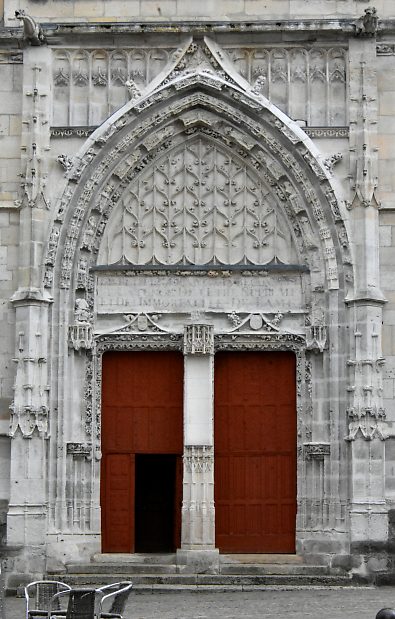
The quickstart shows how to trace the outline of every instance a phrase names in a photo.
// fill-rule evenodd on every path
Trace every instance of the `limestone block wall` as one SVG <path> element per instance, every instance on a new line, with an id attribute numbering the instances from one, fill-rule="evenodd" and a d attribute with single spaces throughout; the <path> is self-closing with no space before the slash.
<path id="1" fill-rule="evenodd" d="M 383 313 L 383 353 L 386 359 L 386 364 L 384 372 L 384 402 L 392 436 L 386 443 L 386 495 L 391 504 L 395 504 L 395 409 L 394 405 L 395 391 L 395 281 L 393 268 L 395 263 L 395 180 L 394 176 L 395 158 L 395 76 L 394 63 L 395 57 L 392 52 L 388 51 L 383 56 L 383 47 L 379 44 L 377 61 L 378 77 L 379 105 L 378 142 L 379 154 L 379 173 L 381 209 L 380 214 L 380 261 L 382 290 L 387 300 Z"/>
<path id="2" fill-rule="evenodd" d="M 21 90 L 21 55 L 0 52 L 0 218 L 0 543 L 5 531 L 5 518 L 9 497 L 10 442 L 8 437 L 9 423 L 9 408 L 13 395 L 13 386 L 15 370 L 13 361 L 15 344 L 15 322 L 14 311 L 9 302 L 17 287 L 18 240 L 19 234 L 19 213 L 17 200 L 19 195 L 20 180 L 18 176 L 20 169 L 21 108 L 22 103 Z"/>
<path id="3" fill-rule="evenodd" d="M 366 0 L 198 0 L 65 0 L 61 3 L 57 0 L 4 0 L 5 8 L 5 22 L 10 25 L 15 23 L 14 16 L 15 9 L 22 9 L 38 18 L 47 21 L 107 21 L 112 20 L 121 22 L 130 19 L 163 21 L 205 19 L 216 21 L 227 21 L 245 19 L 257 20 L 262 18 L 275 20 L 305 18 L 336 18 L 359 17 L 367 6 Z M 393 17 L 393 0 L 375 0 L 374 4 L 382 17 Z"/>

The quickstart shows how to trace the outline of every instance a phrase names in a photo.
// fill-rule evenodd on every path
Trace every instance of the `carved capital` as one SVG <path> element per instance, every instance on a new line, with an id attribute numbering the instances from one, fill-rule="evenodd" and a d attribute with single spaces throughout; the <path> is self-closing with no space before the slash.
<path id="1" fill-rule="evenodd" d="M 185 446 L 184 457 L 184 462 L 186 470 L 192 473 L 203 473 L 211 471 L 213 467 L 214 461 L 213 447 L 209 445 L 197 446 L 189 445 Z"/>
<path id="2" fill-rule="evenodd" d="M 72 456 L 74 458 L 85 458 L 88 460 L 92 460 L 92 445 L 89 443 L 71 442 L 67 444 L 67 454 Z"/>
<path id="3" fill-rule="evenodd" d="M 305 443 L 303 447 L 305 459 L 308 460 L 323 460 L 325 456 L 330 456 L 330 443 Z"/>
<path id="4" fill-rule="evenodd" d="M 185 325 L 184 330 L 184 354 L 197 354 L 201 355 L 208 354 L 214 354 L 214 340 L 213 325 L 205 324 L 192 324 L 190 325 Z"/>

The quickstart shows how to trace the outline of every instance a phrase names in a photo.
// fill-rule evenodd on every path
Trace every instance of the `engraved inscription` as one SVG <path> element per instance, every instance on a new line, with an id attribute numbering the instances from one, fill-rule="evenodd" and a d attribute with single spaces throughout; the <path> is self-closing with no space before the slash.
<path id="1" fill-rule="evenodd" d="M 166 277 L 154 276 L 125 277 L 117 275 L 111 276 L 98 275 L 98 290 L 96 310 L 99 314 L 110 314 L 130 312 L 157 312 L 186 313 L 196 310 L 208 312 L 212 311 L 239 312 L 278 311 L 283 312 L 300 309 L 302 305 L 301 280 L 299 275 L 246 277 L 240 274 L 235 274 L 226 278 L 210 277 L 179 276 L 175 275 Z"/>

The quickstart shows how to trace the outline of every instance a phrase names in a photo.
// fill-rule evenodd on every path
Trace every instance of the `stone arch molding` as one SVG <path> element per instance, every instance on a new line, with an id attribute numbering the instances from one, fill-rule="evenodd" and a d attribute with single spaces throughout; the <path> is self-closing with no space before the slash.
<path id="1" fill-rule="evenodd" d="M 230 65 L 214 42 L 207 38 L 197 41 L 189 40 L 174 54 L 172 63 L 150 86 L 148 92 L 140 93 L 131 87 L 131 101 L 104 123 L 87 141 L 66 171 L 66 185 L 55 215 L 48 242 L 43 276 L 44 286 L 75 290 L 77 297 L 85 296 L 91 306 L 93 283 L 89 270 L 102 260 L 106 262 L 155 263 L 166 263 L 166 258 L 154 256 L 136 259 L 131 248 L 142 242 L 132 231 L 133 221 L 125 229 L 129 234 L 129 253 L 111 256 L 111 250 L 106 252 L 103 236 L 109 247 L 126 214 L 137 220 L 131 204 L 143 202 L 148 193 L 143 187 L 152 182 L 152 174 L 182 152 L 199 158 L 196 148 L 210 149 L 233 169 L 223 181 L 238 181 L 231 173 L 244 175 L 244 219 L 250 215 L 250 244 L 253 252 L 254 246 L 267 247 L 267 231 L 285 239 L 281 252 L 262 251 L 260 260 L 245 254 L 231 260 L 208 254 L 207 261 L 264 264 L 275 261 L 302 264 L 310 270 L 312 289 L 324 291 L 343 288 L 352 281 L 352 262 L 346 226 L 330 173 L 323 163 L 323 158 L 303 130 L 263 97 L 259 80 L 251 87 Z M 172 245 L 171 232 L 162 229 L 163 245 Z M 181 255 L 172 262 L 193 261 L 197 258 Z M 211 169 L 219 174 L 220 163 L 211 161 Z M 201 183 L 194 199 L 203 201 Z M 224 200 L 232 201 L 232 193 L 225 191 Z M 203 231 L 196 240 L 202 247 Z M 261 236 L 252 232 L 261 227 Z M 209 207 L 216 207 L 211 196 Z M 171 206 L 178 208 L 177 198 Z"/>

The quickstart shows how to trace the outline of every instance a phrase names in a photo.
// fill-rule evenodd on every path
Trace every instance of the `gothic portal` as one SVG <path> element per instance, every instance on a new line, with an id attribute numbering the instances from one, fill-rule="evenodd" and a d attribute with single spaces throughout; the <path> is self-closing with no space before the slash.
<path id="1" fill-rule="evenodd" d="M 377 43 L 377 13 L 322 19 L 321 9 L 307 22 L 299 1 L 295 15 L 276 16 L 265 4 L 264 15 L 249 16 L 245 0 L 246 19 L 192 20 L 124 22 L 117 18 L 81 25 L 73 14 L 55 29 L 18 12 L 25 29 L 11 35 L 24 46 L 18 53 L 4 52 L 10 67 L 20 66 L 21 174 L 13 215 L 18 214 L 17 284 L 10 292 L 16 349 L 6 357 L 14 363 L 9 435 L 3 451 L 10 465 L 5 508 L 7 547 L 12 548 L 10 584 L 104 554 L 175 552 L 178 564 L 217 570 L 221 553 L 285 553 L 368 577 L 378 566 L 383 573 L 388 568 L 393 490 L 384 465 L 392 461 L 392 436 L 384 405 L 394 361 L 385 376 L 382 340 L 385 298 L 380 288 L 380 277 L 389 290 L 393 267 L 379 269 L 380 237 L 389 249 L 393 233 L 379 234 L 378 159 L 377 63 L 394 54 L 393 43 Z M 47 3 L 20 2 L 46 16 Z M 383 19 L 382 32 L 394 36 L 392 20 Z M 5 0 L 7 21 L 15 1 Z M 113 9 L 112 0 L 95 3 Z M 384 197 L 390 203 L 390 179 Z"/>

